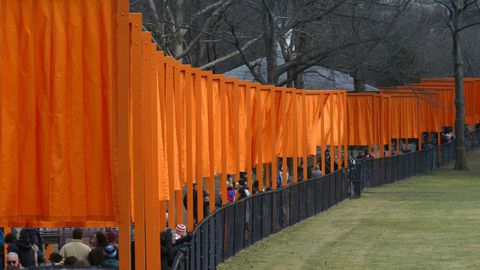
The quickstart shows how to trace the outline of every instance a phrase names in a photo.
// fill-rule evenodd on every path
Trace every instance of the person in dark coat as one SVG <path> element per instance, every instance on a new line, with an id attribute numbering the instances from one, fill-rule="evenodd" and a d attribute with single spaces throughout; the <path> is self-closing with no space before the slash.
<path id="1" fill-rule="evenodd" d="M 78 261 L 78 259 L 77 258 L 73 256 L 70 256 L 66 258 L 65 257 L 64 264 L 62 265 L 67 266 L 72 266 L 77 265 Z"/>
<path id="2" fill-rule="evenodd" d="M 252 189 L 252 194 L 256 194 L 259 193 L 259 184 L 258 180 L 256 180 L 253 182 Z"/>
<path id="3" fill-rule="evenodd" d="M 99 231 L 94 234 L 93 243 L 96 247 L 89 252 L 88 257 L 88 261 L 90 265 L 97 266 L 101 266 L 103 262 L 104 258 L 104 249 L 108 244 L 108 240 L 106 234 L 100 231 Z"/>
<path id="4" fill-rule="evenodd" d="M 31 267 L 35 267 L 36 265 L 35 252 L 28 240 L 23 238 L 18 239 L 14 233 L 8 233 L 5 238 L 5 243 L 8 245 L 7 252 L 13 252 L 18 254 L 19 259 L 22 266 L 26 268 Z"/>
<path id="5" fill-rule="evenodd" d="M 167 269 L 171 269 L 175 260 L 175 258 L 179 252 L 186 252 L 187 247 L 188 246 L 184 245 L 192 239 L 192 234 L 188 233 L 184 236 L 177 240 L 175 232 L 171 228 L 167 228 L 160 234 L 161 240 L 161 256 L 162 268 L 163 270 Z"/>
<path id="6" fill-rule="evenodd" d="M 3 269 L 4 265 L 4 237 L 3 228 L 0 228 L 0 269 Z"/>
<path id="7" fill-rule="evenodd" d="M 38 264 L 42 264 L 45 263 L 44 250 L 43 240 L 42 240 L 39 229 L 37 228 L 23 228 L 20 232 L 20 238 L 23 239 L 27 239 L 29 243 L 33 246 L 35 246 L 38 248 L 37 255 L 37 260 Z"/>
<path id="8" fill-rule="evenodd" d="M 193 211 L 194 221 L 196 224 L 197 220 L 197 211 L 198 207 L 197 196 L 197 185 L 195 182 L 193 185 L 193 197 L 192 195 L 193 203 Z M 188 206 L 187 195 L 186 193 L 183 199 L 183 203 L 186 210 L 188 210 Z"/>
<path id="9" fill-rule="evenodd" d="M 198 222 L 198 203 L 197 194 L 198 188 L 196 183 L 194 183 L 193 186 L 193 211 L 194 221 L 196 225 Z M 203 191 L 203 207 L 204 217 L 208 216 L 210 212 L 209 205 L 210 199 L 208 191 L 204 190 Z M 188 210 L 188 206 L 187 195 L 186 193 L 183 199 L 183 203 L 186 210 Z"/>
<path id="10" fill-rule="evenodd" d="M 27 240 L 31 243 L 29 244 L 35 245 L 39 248 L 39 252 L 44 253 L 43 241 L 41 237 L 39 229 L 33 228 L 23 228 L 20 232 L 20 238 L 28 239 Z"/>

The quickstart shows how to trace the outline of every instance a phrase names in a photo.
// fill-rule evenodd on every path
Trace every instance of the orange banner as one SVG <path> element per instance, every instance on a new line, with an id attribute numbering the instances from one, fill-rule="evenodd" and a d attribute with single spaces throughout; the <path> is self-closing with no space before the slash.
<path id="1" fill-rule="evenodd" d="M 114 221 L 118 198 L 114 179 L 116 152 L 113 132 L 116 128 L 114 105 L 116 84 L 115 34 L 116 22 L 116 1 L 3 1 L 0 13 L 0 105 L 1 109 L 0 116 L 0 215 L 3 223 L 8 222 L 10 226 L 33 226 L 38 225 L 79 226 L 94 222 L 98 224 L 110 224 Z"/>

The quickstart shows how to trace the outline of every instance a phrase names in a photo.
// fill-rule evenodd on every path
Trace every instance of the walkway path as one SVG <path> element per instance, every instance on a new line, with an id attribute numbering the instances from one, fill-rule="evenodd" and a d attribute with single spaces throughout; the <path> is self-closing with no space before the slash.
<path id="1" fill-rule="evenodd" d="M 379 188 L 367 189 L 361 199 L 349 200 L 326 212 L 287 229 L 241 252 L 224 264 L 219 269 L 397 269 L 480 269 L 480 150 L 469 154 L 469 163 L 471 170 L 467 172 L 460 172 L 446 169 Z"/>

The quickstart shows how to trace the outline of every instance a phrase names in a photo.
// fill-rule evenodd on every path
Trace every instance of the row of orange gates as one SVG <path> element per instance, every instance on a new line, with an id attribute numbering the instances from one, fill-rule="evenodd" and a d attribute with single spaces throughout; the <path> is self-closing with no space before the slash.
<path id="1" fill-rule="evenodd" d="M 321 171 L 325 173 L 325 151 L 330 150 L 330 164 L 337 163 L 340 170 L 347 162 L 348 145 L 369 146 L 370 151 L 381 157 L 392 154 L 392 139 L 399 146 L 402 139 L 418 139 L 420 146 L 424 132 L 440 132 L 442 128 L 454 126 L 454 83 L 452 79 L 424 79 L 420 83 L 369 93 L 350 93 L 340 90 L 304 90 L 266 85 L 229 78 L 183 64 L 163 54 L 152 41 L 150 32 L 143 32 L 140 14 L 129 14 L 127 0 L 43 1 L 22 1 L 0 0 L 0 189 L 0 226 L 57 227 L 71 226 L 94 227 L 118 226 L 120 230 L 121 269 L 128 269 L 130 264 L 130 225 L 135 224 L 135 264 L 137 268 L 160 269 L 160 233 L 166 225 L 168 211 L 168 226 L 185 222 L 191 230 L 193 226 L 193 184 L 211 193 L 210 210 L 215 208 L 213 194 L 220 189 L 222 202 L 226 203 L 226 174 L 246 173 L 251 191 L 254 168 L 257 176 L 267 175 L 259 178 L 260 190 L 270 185 L 275 189 L 279 159 L 293 158 L 293 168 L 306 163 L 308 157 L 321 161 Z M 480 79 L 465 79 L 466 122 L 472 126 L 480 120 Z M 200 191 L 197 198 L 199 221 L 203 218 L 203 199 Z M 183 193 L 187 194 L 187 221 L 183 215 Z M 297 170 L 293 169 L 293 182 L 298 180 Z M 220 177 L 219 187 L 215 187 L 215 176 Z M 286 185 L 286 171 L 284 167 L 282 179 Z M 303 166 L 303 175 L 307 175 L 307 166 Z"/>

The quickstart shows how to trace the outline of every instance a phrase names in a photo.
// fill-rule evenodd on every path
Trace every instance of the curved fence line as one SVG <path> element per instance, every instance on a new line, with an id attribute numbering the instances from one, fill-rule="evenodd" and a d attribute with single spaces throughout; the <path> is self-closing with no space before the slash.
<path id="1" fill-rule="evenodd" d="M 177 258 L 174 269 L 213 269 L 219 264 L 236 254 L 241 250 L 265 238 L 305 219 L 325 211 L 344 200 L 359 193 L 366 187 L 374 187 L 395 182 L 417 175 L 432 171 L 453 161 L 455 157 L 455 142 L 435 146 L 419 151 L 381 159 L 364 160 L 359 164 L 316 179 L 311 179 L 272 191 L 261 193 L 225 206 L 217 210 L 198 225 L 193 233 L 192 241 L 188 245 L 188 249 Z M 480 145 L 480 128 L 467 135 L 468 149 Z"/>

